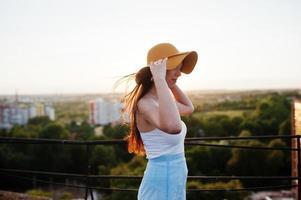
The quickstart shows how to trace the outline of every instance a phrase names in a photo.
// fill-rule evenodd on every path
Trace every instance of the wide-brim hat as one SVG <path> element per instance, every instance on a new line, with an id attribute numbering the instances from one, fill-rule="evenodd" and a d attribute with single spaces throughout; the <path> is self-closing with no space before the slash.
<path id="1" fill-rule="evenodd" d="M 153 62 L 157 60 L 162 59 L 167 57 L 168 58 L 167 63 L 167 67 L 166 65 L 167 70 L 170 70 L 176 68 L 180 63 L 184 63 L 181 69 L 182 72 L 188 74 L 192 72 L 197 62 L 198 56 L 196 52 L 194 51 L 181 52 L 173 45 L 169 43 L 161 43 L 154 46 L 148 51 L 147 58 L 147 64 L 150 65 L 152 61 Z"/>

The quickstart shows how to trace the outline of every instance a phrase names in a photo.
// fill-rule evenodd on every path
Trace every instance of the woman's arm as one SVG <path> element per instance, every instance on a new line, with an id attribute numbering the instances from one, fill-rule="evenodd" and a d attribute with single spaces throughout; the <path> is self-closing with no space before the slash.
<path id="1" fill-rule="evenodd" d="M 171 90 L 176 100 L 176 104 L 178 109 L 180 113 L 180 115 L 189 115 L 193 113 L 194 109 L 194 107 L 191 101 L 187 95 L 176 85 L 171 89 Z"/>
<path id="2" fill-rule="evenodd" d="M 157 93 L 159 101 L 159 116 L 161 124 L 163 125 L 165 124 L 176 132 L 180 132 L 182 127 L 181 122 L 180 114 L 177 108 L 176 102 L 175 102 L 165 79 L 160 79 L 158 80 L 154 80 Z"/>
<path id="3" fill-rule="evenodd" d="M 167 58 L 156 64 L 151 64 L 150 68 L 152 73 L 156 91 L 158 98 L 158 103 L 156 103 L 150 99 L 146 99 L 142 100 L 142 98 L 138 103 L 138 108 L 140 112 L 144 115 L 149 122 L 158 128 L 166 132 L 171 133 L 177 133 L 181 132 L 182 126 L 180 114 L 177 108 L 176 102 L 174 100 L 167 83 L 165 78 L 166 72 L 166 64 Z"/>

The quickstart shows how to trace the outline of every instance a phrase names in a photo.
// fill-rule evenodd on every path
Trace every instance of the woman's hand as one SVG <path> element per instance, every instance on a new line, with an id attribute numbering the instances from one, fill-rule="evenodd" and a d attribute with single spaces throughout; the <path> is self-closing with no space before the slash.
<path id="1" fill-rule="evenodd" d="M 156 61 L 150 64 L 150 70 L 152 74 L 156 91 L 158 98 L 155 102 L 152 98 L 143 98 L 139 100 L 138 105 L 138 109 L 145 117 L 149 123 L 162 130 L 168 133 L 172 134 L 176 134 L 181 132 L 182 126 L 180 115 L 179 110 L 178 112 L 177 106 L 173 98 L 167 83 L 166 80 L 166 69 L 167 57 Z"/>
<path id="2" fill-rule="evenodd" d="M 154 62 L 151 62 L 150 66 L 150 70 L 152 74 L 154 80 L 162 79 L 165 80 L 166 74 L 166 68 L 167 58 L 163 58 L 165 59 L 160 59 Z"/>

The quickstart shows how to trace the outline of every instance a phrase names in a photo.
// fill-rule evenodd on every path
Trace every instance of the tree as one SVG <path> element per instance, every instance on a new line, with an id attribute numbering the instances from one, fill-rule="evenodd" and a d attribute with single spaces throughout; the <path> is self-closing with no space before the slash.
<path id="1" fill-rule="evenodd" d="M 267 165 L 267 157 L 265 153 L 262 153 L 262 151 L 257 149 L 242 149 L 234 148 L 232 151 L 232 156 L 228 162 L 227 165 L 227 169 L 229 173 L 233 175 L 244 176 L 256 176 L 265 175 L 268 173 L 269 169 Z M 250 140 L 252 141 L 247 141 L 236 143 L 237 144 L 245 146 L 257 147 L 261 147 L 265 146 L 263 143 L 257 140 Z M 245 187 L 246 186 L 258 186 L 262 185 L 262 182 L 254 182 L 242 181 Z"/>
<path id="2" fill-rule="evenodd" d="M 235 128 L 233 127 L 232 126 L 230 118 L 226 115 L 214 115 L 204 119 L 203 124 L 204 127 L 203 128 L 206 136 L 226 136 L 233 135 L 233 131 L 235 131 Z"/>
<path id="3" fill-rule="evenodd" d="M 186 137 L 200 137 L 205 135 L 202 135 L 203 123 L 202 119 L 199 119 L 195 117 L 191 116 L 183 116 L 182 119 L 188 128 Z"/>
<path id="4" fill-rule="evenodd" d="M 273 94 L 263 99 L 257 104 L 255 112 L 253 113 L 252 120 L 256 120 L 256 122 L 261 128 L 261 132 L 257 134 L 277 134 L 281 123 L 286 120 L 290 118 L 290 102 L 285 95 Z"/>
<path id="5" fill-rule="evenodd" d="M 48 125 L 40 132 L 40 138 L 55 139 L 67 139 L 69 136 L 69 132 L 60 125 L 58 124 L 52 123 Z"/>
<path id="6" fill-rule="evenodd" d="M 31 125 L 37 125 L 44 126 L 50 123 L 51 121 L 48 116 L 40 116 L 36 117 L 29 119 L 28 124 Z"/>
<path id="7" fill-rule="evenodd" d="M 281 135 L 291 135 L 291 119 L 289 118 L 281 122 L 280 126 L 279 124 L 278 134 Z"/>
<path id="8" fill-rule="evenodd" d="M 193 146 L 195 147 L 189 148 L 186 152 L 186 158 L 190 175 L 221 175 L 226 174 L 226 164 L 229 159 L 230 159 L 231 155 L 231 150 L 227 148 L 220 148 L 197 146 Z"/>

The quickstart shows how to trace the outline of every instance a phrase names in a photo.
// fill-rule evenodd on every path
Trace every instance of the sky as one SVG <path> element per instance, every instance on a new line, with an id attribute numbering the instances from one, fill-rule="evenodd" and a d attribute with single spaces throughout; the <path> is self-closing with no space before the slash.
<path id="1" fill-rule="evenodd" d="M 138 0 L 113 0 L 107 1 L 93 0 L 0 0 L 0 94 L 52 94 L 75 93 L 105 93 L 112 92 L 114 82 L 124 75 L 136 72 L 146 65 L 146 58 L 148 50 L 157 43 L 168 42 L 174 44 L 180 52 L 196 50 L 199 57 L 198 62 L 193 72 L 189 75 L 183 74 L 177 83 L 183 90 L 198 90 L 227 89 L 231 90 L 254 89 L 275 89 L 300 88 L 301 84 L 300 74 L 301 70 L 301 0 L 180 0 L 154 0 L 150 1 Z M 120 87 L 115 91 L 122 91 L 124 87 Z"/>

